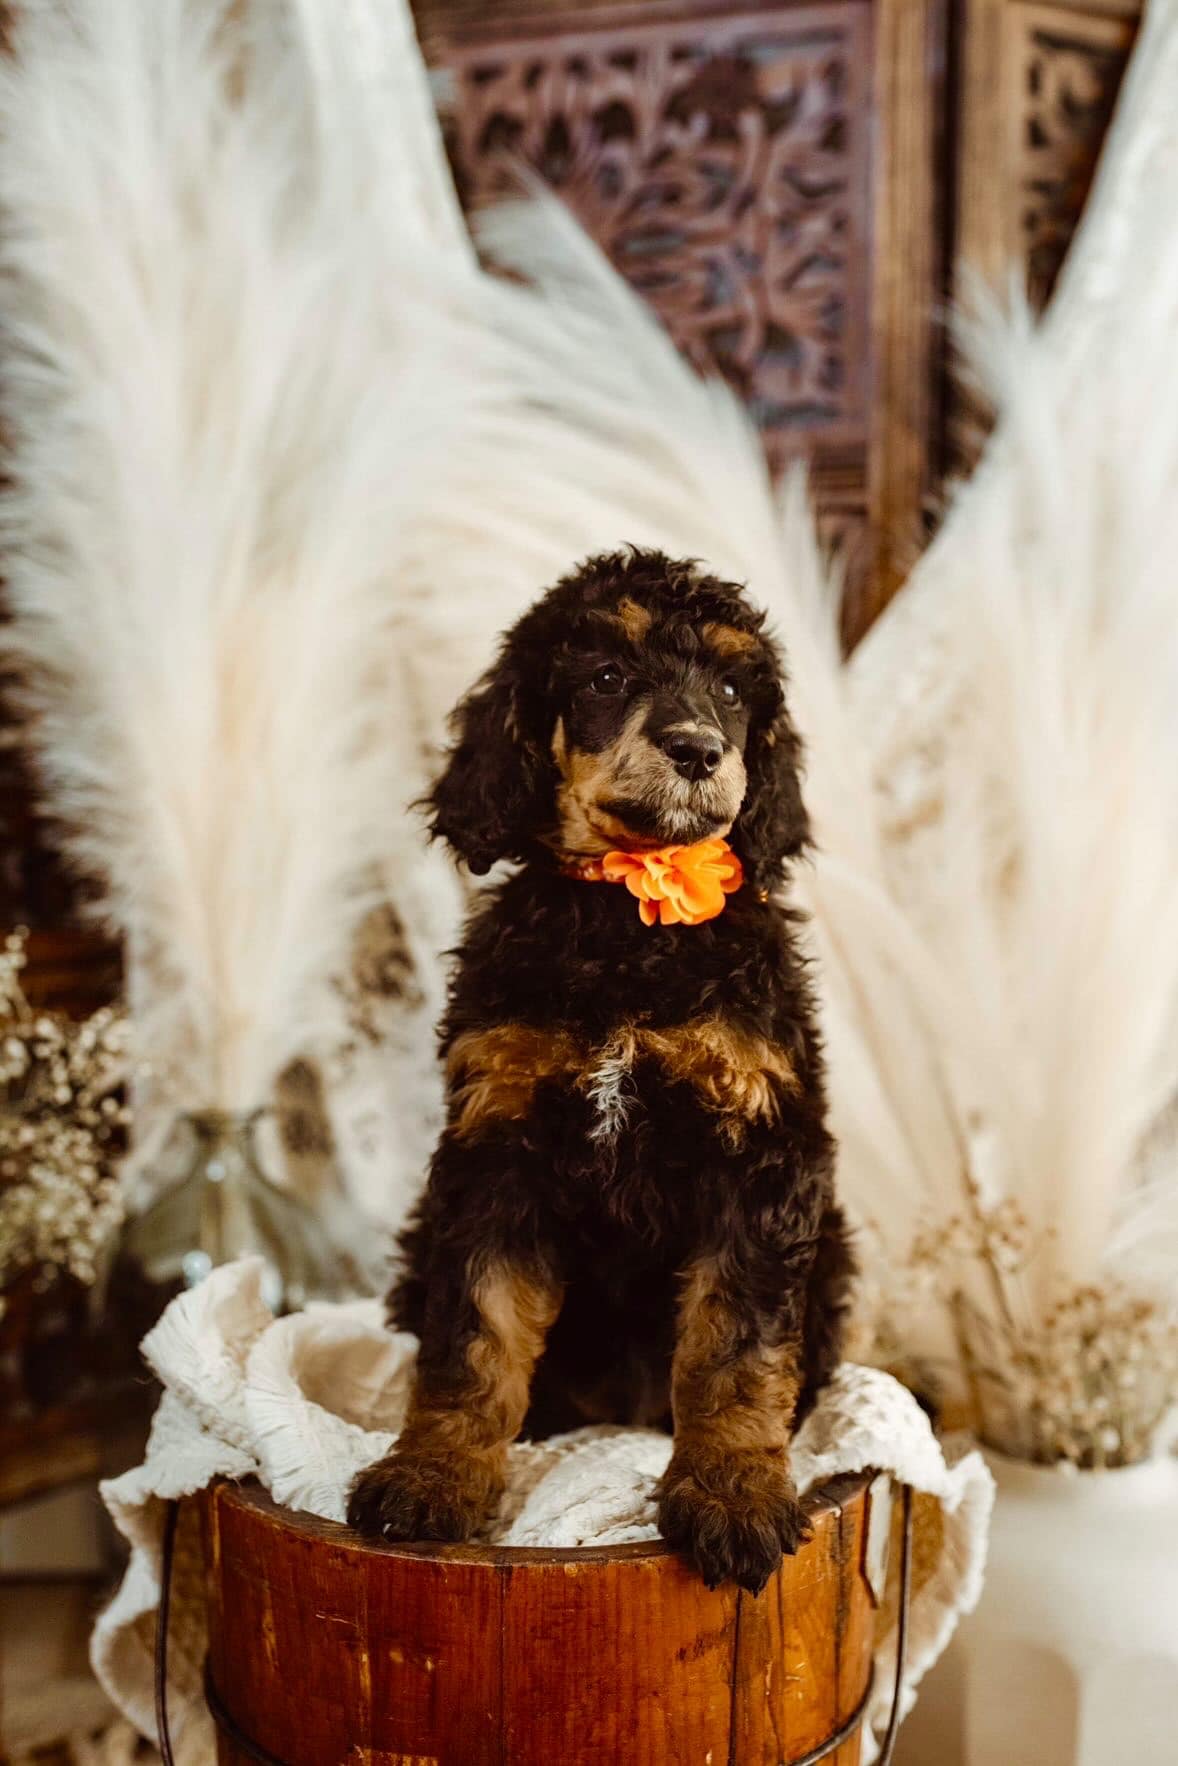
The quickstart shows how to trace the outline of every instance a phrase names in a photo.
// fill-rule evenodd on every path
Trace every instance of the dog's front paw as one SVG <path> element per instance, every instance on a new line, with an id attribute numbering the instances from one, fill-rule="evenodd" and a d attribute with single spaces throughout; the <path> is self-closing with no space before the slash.
<path id="1" fill-rule="evenodd" d="M 502 1490 L 502 1473 L 484 1456 L 441 1458 L 403 1454 L 395 1451 L 359 1473 L 351 1487 L 347 1510 L 348 1524 L 364 1535 L 398 1541 L 429 1541 L 463 1542 L 474 1538 L 494 1513 Z"/>
<path id="2" fill-rule="evenodd" d="M 793 1554 L 810 1533 L 794 1484 L 781 1455 L 765 1451 L 730 1454 L 675 1452 L 658 1489 L 658 1525 L 665 1540 L 696 1569 L 710 1589 L 728 1580 L 757 1595 L 781 1563 L 783 1554 Z"/>

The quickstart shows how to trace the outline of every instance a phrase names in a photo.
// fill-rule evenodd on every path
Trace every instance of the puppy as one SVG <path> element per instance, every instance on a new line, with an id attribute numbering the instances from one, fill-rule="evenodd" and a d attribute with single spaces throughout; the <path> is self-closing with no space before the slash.
<path id="1" fill-rule="evenodd" d="M 773 898 L 785 868 L 807 845 L 797 738 L 785 705 L 781 659 L 739 587 L 651 551 L 596 556 L 549 591 L 506 636 L 495 666 L 455 711 L 456 743 L 430 801 L 433 828 L 477 874 L 506 858 L 519 867 L 480 898 L 463 938 L 441 1034 L 449 1112 L 421 1205 L 401 1241 L 402 1273 L 390 1299 L 393 1325 L 420 1337 L 416 1382 L 404 1429 L 392 1453 L 356 1478 L 347 1513 L 359 1531 L 398 1540 L 468 1540 L 495 1515 L 510 1442 L 601 1421 L 674 1427 L 673 1455 L 657 1492 L 661 1533 L 706 1579 L 758 1591 L 806 1531 L 790 1470 L 790 1435 L 836 1364 L 853 1265 L 834 1189 L 815 1008 L 788 911 Z"/>

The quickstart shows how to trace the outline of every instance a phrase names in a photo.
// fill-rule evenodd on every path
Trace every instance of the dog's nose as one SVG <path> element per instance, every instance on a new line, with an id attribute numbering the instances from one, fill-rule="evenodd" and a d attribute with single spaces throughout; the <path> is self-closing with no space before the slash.
<path id="1" fill-rule="evenodd" d="M 696 781 L 709 777 L 719 765 L 723 756 L 722 742 L 717 732 L 706 730 L 689 731 L 671 730 L 660 739 L 660 746 L 684 777 Z"/>

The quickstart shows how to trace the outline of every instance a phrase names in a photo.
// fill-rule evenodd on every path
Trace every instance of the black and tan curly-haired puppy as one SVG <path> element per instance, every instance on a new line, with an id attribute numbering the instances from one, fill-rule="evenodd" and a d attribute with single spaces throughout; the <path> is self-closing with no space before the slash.
<path id="1" fill-rule="evenodd" d="M 456 743 L 431 799 L 432 825 L 477 874 L 506 858 L 519 867 L 478 900 L 459 953 L 440 1041 L 448 1077 L 448 1116 L 422 1203 L 402 1242 L 403 1271 L 391 1297 L 392 1323 L 421 1338 L 416 1383 L 403 1433 L 392 1452 L 357 1477 L 348 1516 L 360 1530 L 398 1540 L 464 1540 L 495 1515 L 510 1442 L 604 1420 L 673 1427 L 674 1451 L 657 1493 L 660 1530 L 712 1585 L 729 1578 L 756 1592 L 805 1532 L 790 1469 L 790 1435 L 836 1364 L 853 1262 L 835 1195 L 814 1004 L 789 913 L 773 896 L 807 839 L 796 735 L 785 705 L 781 659 L 740 588 L 651 551 L 594 557 L 542 597 L 505 638 L 496 664 L 455 712 Z"/>

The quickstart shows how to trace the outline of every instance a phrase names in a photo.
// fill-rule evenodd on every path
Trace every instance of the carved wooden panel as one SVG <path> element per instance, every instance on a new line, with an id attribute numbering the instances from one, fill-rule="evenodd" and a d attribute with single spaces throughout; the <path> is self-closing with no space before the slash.
<path id="1" fill-rule="evenodd" d="M 959 119 L 958 256 L 992 280 L 1003 278 L 1012 265 L 1025 265 L 1032 291 L 1042 300 L 1051 290 L 1081 215 L 1133 44 L 1141 8 L 1139 0 L 1070 0 L 1063 5 L 1044 0 L 966 0 Z"/>
<path id="2" fill-rule="evenodd" d="M 1022 269 L 1033 301 L 1042 305 L 1054 287 L 1083 210 L 1134 41 L 1140 9 L 1139 0 L 1070 0 L 1064 5 L 1041 0 L 965 0 L 959 134 L 956 255 L 960 264 L 1000 287 L 1012 269 Z M 957 388 L 953 400 L 953 454 L 955 470 L 966 471 L 979 454 L 988 420 L 967 390 Z"/>
<path id="3" fill-rule="evenodd" d="M 1026 267 L 1029 290 L 1040 305 L 1051 292 L 1084 206 L 1134 38 L 1133 19 L 1090 17 L 1037 6 L 1019 6 L 1011 13 L 1009 50 L 1018 70 L 1022 98 L 1015 115 L 1018 131 L 1016 173 L 1012 191 L 1018 255 Z"/>
<path id="4" fill-rule="evenodd" d="M 454 164 L 466 200 L 478 203 L 518 189 L 513 163 L 524 160 L 557 189 L 629 282 L 649 300 L 684 353 L 702 370 L 722 373 L 746 399 L 777 465 L 816 434 L 829 444 L 864 445 L 867 394 L 869 10 L 866 0 L 845 3 L 594 28 L 592 21 L 544 33 L 456 40 L 445 51 L 455 82 L 451 133 Z"/>
<path id="5" fill-rule="evenodd" d="M 849 565 L 845 628 L 852 638 L 869 622 L 918 545 L 935 473 L 939 362 L 935 315 L 945 293 L 937 186 L 944 183 L 945 20 L 950 0 L 747 0 L 738 8 L 704 0 L 491 0 L 416 0 L 426 57 L 444 73 L 451 154 L 463 201 L 476 206 L 519 188 L 512 168 L 523 160 L 558 190 L 623 275 L 649 301 L 690 361 L 734 385 L 758 424 L 773 469 L 800 455 L 808 458 L 823 532 L 841 543 Z"/>

